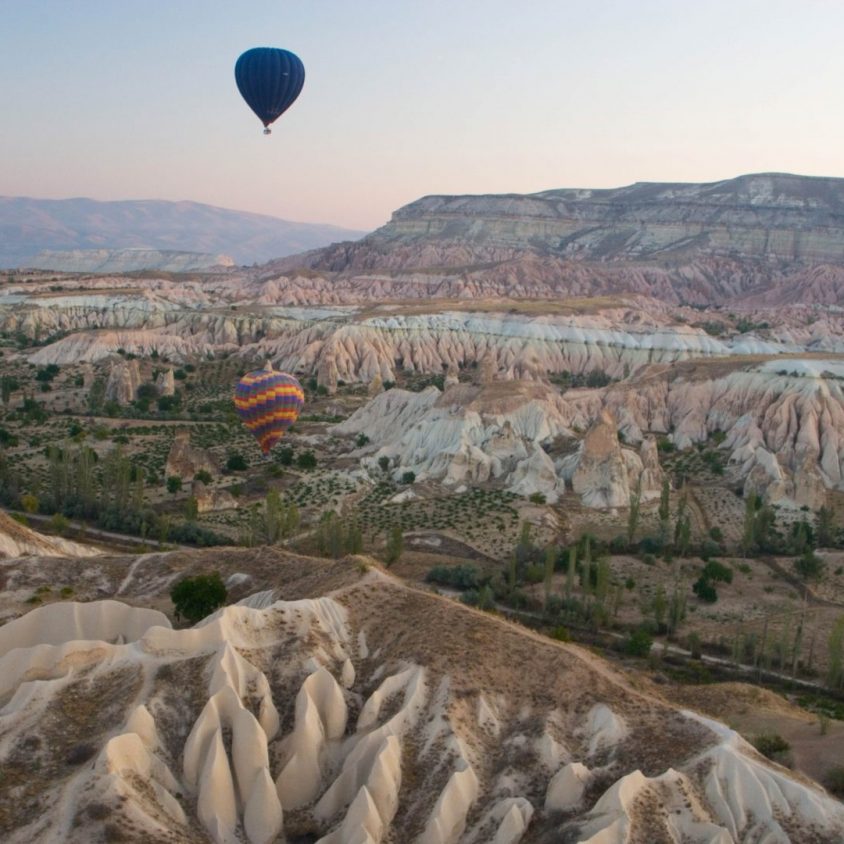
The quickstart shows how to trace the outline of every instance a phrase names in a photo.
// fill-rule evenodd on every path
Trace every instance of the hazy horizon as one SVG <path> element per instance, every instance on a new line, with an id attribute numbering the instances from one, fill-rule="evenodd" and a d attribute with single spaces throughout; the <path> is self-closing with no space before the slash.
<path id="1" fill-rule="evenodd" d="M 257 0 L 244 7 L 186 0 L 155 8 L 139 2 L 35 0 L 6 9 L 7 25 L 0 36 L 0 103 L 5 119 L 0 141 L 0 195 L 59 199 L 192 201 L 295 220 L 370 230 L 386 221 L 395 209 L 426 194 L 528 193 L 560 187 L 607 188 L 644 181 L 711 182 L 753 172 L 785 172 L 821 176 L 844 176 L 844 118 L 837 106 L 844 61 L 836 40 L 844 24 L 844 7 L 822 1 L 714 0 L 703 8 L 661 0 L 633 4 L 603 0 L 590 4 L 536 0 L 517 9 L 504 0 L 469 0 L 457 5 L 438 0 L 417 4 L 370 0 L 365 5 L 326 0 L 286 9 L 279 2 Z M 266 137 L 234 86 L 233 63 L 242 50 L 265 43 L 299 53 L 306 66 L 306 84 L 299 100 Z"/>

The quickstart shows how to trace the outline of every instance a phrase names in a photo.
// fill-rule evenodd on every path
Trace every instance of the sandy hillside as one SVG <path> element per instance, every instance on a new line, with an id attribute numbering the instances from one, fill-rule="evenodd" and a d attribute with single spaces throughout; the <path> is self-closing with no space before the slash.
<path id="1" fill-rule="evenodd" d="M 175 629 L 159 610 L 131 606 L 119 600 L 49 603 L 0 627 L 0 833 L 4 841 L 276 842 L 313 841 L 332 844 L 580 841 L 601 844 L 620 842 L 830 842 L 844 834 L 844 808 L 820 789 L 763 760 L 730 728 L 683 711 L 635 688 L 585 649 L 556 643 L 512 624 L 400 583 L 360 558 L 325 563 L 267 550 L 182 554 L 182 563 L 244 575 L 249 554 L 259 558 L 251 580 L 257 587 L 273 568 L 276 589 L 257 590 L 191 629 Z M 132 602 L 167 575 L 167 555 L 146 555 L 117 583 Z M 115 560 L 100 566 L 98 578 L 117 578 Z"/>
<path id="2" fill-rule="evenodd" d="M 96 548 L 54 536 L 47 536 L 37 532 L 13 519 L 0 510 L 0 558 L 7 557 L 12 558 L 26 556 L 90 557 L 101 553 Z"/>

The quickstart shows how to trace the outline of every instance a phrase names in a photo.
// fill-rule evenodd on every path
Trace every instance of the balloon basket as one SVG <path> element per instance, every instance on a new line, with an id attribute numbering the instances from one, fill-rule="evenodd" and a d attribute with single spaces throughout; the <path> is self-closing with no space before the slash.
<path id="1" fill-rule="evenodd" d="M 263 133 L 265 135 L 270 135 L 271 133 L 271 129 L 267 127 L 268 128 L 264 128 Z"/>

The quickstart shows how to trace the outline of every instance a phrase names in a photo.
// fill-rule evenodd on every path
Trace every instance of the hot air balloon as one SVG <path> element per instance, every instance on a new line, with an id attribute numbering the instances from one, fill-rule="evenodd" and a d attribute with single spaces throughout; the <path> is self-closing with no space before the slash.
<path id="1" fill-rule="evenodd" d="M 256 438 L 264 454 L 268 453 L 298 417 L 304 402 L 304 392 L 298 380 L 292 375 L 274 370 L 271 362 L 267 361 L 263 369 L 250 372 L 243 376 L 237 384 L 234 401 L 238 413 L 245 426 Z"/>
<path id="2" fill-rule="evenodd" d="M 247 50 L 239 57 L 235 66 L 235 80 L 242 97 L 264 125 L 264 134 L 270 134 L 269 126 L 292 105 L 300 93 L 304 83 L 305 73 L 303 63 L 295 54 L 282 49 L 264 47 Z"/>

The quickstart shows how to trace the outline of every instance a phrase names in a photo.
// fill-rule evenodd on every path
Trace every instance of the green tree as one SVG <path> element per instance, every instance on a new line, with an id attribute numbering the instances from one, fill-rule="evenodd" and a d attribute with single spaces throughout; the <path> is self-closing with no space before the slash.
<path id="1" fill-rule="evenodd" d="M 555 546 L 550 546 L 546 549 L 544 563 L 544 605 L 546 610 L 548 609 L 551 593 L 555 564 L 557 557 L 557 550 Z"/>
<path id="2" fill-rule="evenodd" d="M 277 455 L 279 463 L 283 466 L 289 466 L 293 464 L 294 458 L 294 452 L 292 447 L 288 446 L 284 446 L 278 450 Z"/>
<path id="3" fill-rule="evenodd" d="M 202 483 L 206 485 L 212 483 L 212 476 L 210 472 L 205 469 L 200 469 L 194 476 L 194 480 Z"/>
<path id="4" fill-rule="evenodd" d="M 401 479 L 402 484 L 409 485 L 413 484 L 416 479 L 416 475 L 412 470 L 408 470 L 403 473 Z"/>
<path id="5" fill-rule="evenodd" d="M 283 526 L 283 507 L 281 497 L 277 490 L 271 489 L 267 494 L 265 502 L 264 515 L 266 540 L 268 544 L 274 544 L 281 538 Z"/>
<path id="6" fill-rule="evenodd" d="M 317 464 L 317 460 L 316 457 L 312 451 L 308 450 L 300 453 L 297 458 L 296 461 L 298 468 L 305 470 L 309 470 L 315 468 Z"/>
<path id="7" fill-rule="evenodd" d="M 37 512 L 39 508 L 39 500 L 35 495 L 27 493 L 21 496 L 20 503 L 25 512 L 29 514 L 33 514 Z"/>
<path id="8" fill-rule="evenodd" d="M 227 597 L 227 590 L 218 572 L 184 578 L 174 585 L 170 592 L 170 596 L 175 608 L 177 618 L 184 619 L 193 624 L 201 620 L 224 604 Z"/>
<path id="9" fill-rule="evenodd" d="M 639 628 L 629 634 L 625 644 L 625 650 L 629 655 L 639 657 L 646 657 L 650 654 L 653 643 L 653 639 L 647 629 L 643 628 Z"/>
<path id="10" fill-rule="evenodd" d="M 825 568 L 825 564 L 823 560 L 810 549 L 808 547 L 794 562 L 794 567 L 797 574 L 804 582 L 815 581 L 821 579 Z"/>
<path id="11" fill-rule="evenodd" d="M 194 522 L 198 517 L 199 511 L 197 498 L 192 495 L 185 501 L 185 517 L 188 522 Z"/>
<path id="12" fill-rule="evenodd" d="M 710 580 L 702 576 L 693 584 L 693 590 L 700 600 L 709 603 L 715 603 L 718 599 L 717 590 Z"/>
<path id="13" fill-rule="evenodd" d="M 674 545 L 677 552 L 678 556 L 683 557 L 687 555 L 691 538 L 691 527 L 686 489 L 684 489 L 679 501 L 675 524 L 674 539 Z"/>
<path id="14" fill-rule="evenodd" d="M 389 456 L 383 455 L 378 458 L 378 464 L 381 470 L 385 473 L 387 472 L 389 468 L 390 461 Z"/>
<path id="15" fill-rule="evenodd" d="M 835 545 L 837 531 L 835 525 L 833 513 L 830 508 L 824 506 L 817 512 L 816 534 L 817 546 L 820 548 L 828 548 Z"/>
<path id="16" fill-rule="evenodd" d="M 577 545 L 572 545 L 569 549 L 567 565 L 565 593 L 566 599 L 569 600 L 572 598 L 576 571 L 577 557 Z"/>
<path id="17" fill-rule="evenodd" d="M 350 554 L 360 554 L 363 550 L 363 539 L 362 532 L 357 520 L 352 520 L 347 524 L 346 545 L 346 552 Z"/>
<path id="18" fill-rule="evenodd" d="M 844 689 L 844 616 L 841 616 L 836 622 L 830 634 L 828 641 L 828 657 L 827 684 L 834 689 Z"/>
<path id="19" fill-rule="evenodd" d="M 665 625 L 669 604 L 665 590 L 663 586 L 659 585 L 653 598 L 650 603 L 650 610 L 653 616 L 657 631 L 661 631 Z"/>
<path id="20" fill-rule="evenodd" d="M 169 476 L 166 480 L 166 487 L 168 492 L 172 494 L 178 493 L 182 488 L 182 479 L 178 476 Z"/>
<path id="21" fill-rule="evenodd" d="M 403 535 L 400 526 L 396 525 L 391 528 L 388 534 L 386 546 L 386 562 L 389 567 L 399 561 L 403 552 Z"/>
<path id="22" fill-rule="evenodd" d="M 165 515 L 161 515 L 156 519 L 157 535 L 160 545 L 164 545 L 168 541 L 171 526 L 170 519 Z"/>
<path id="23" fill-rule="evenodd" d="M 246 460 L 242 454 L 238 452 L 230 452 L 227 457 L 226 468 L 228 472 L 245 471 L 248 467 Z"/>
<path id="24" fill-rule="evenodd" d="M 668 634 L 673 635 L 679 628 L 686 616 L 687 600 L 687 586 L 681 580 L 678 572 L 676 572 L 672 593 L 669 600 L 668 615 Z"/>
<path id="25" fill-rule="evenodd" d="M 95 378 L 89 389 L 88 398 L 88 408 L 91 414 L 98 415 L 102 413 L 105 397 L 105 389 L 106 385 L 103 378 Z"/>
<path id="26" fill-rule="evenodd" d="M 61 536 L 65 535 L 69 527 L 69 521 L 62 513 L 54 513 L 50 520 L 50 528 L 56 533 Z"/>
<path id="27" fill-rule="evenodd" d="M 670 483 L 668 477 L 664 477 L 661 489 L 660 500 L 658 511 L 660 544 L 664 544 L 668 540 L 670 521 Z"/>
<path id="28" fill-rule="evenodd" d="M 632 546 L 635 535 L 638 525 L 640 510 L 640 501 L 641 497 L 640 492 L 637 488 L 636 492 L 631 494 L 629 506 L 627 528 L 627 541 L 628 547 Z"/>
<path id="29" fill-rule="evenodd" d="M 747 495 L 745 501 L 745 506 L 741 544 L 742 551 L 745 557 L 749 556 L 755 548 L 755 528 L 756 512 L 761 501 L 756 493 L 752 492 Z"/>
<path id="30" fill-rule="evenodd" d="M 0 379 L 0 396 L 4 405 L 8 406 L 13 392 L 19 389 L 19 382 L 14 376 L 4 375 Z"/>
<path id="31" fill-rule="evenodd" d="M 294 502 L 290 502 L 284 509 L 282 516 L 282 534 L 283 538 L 291 538 L 296 532 L 300 523 L 300 514 L 298 508 Z"/>
<path id="32" fill-rule="evenodd" d="M 315 539 L 318 553 L 322 556 L 337 558 L 341 557 L 345 550 L 344 526 L 335 511 L 330 510 L 323 513 L 315 531 Z"/>

